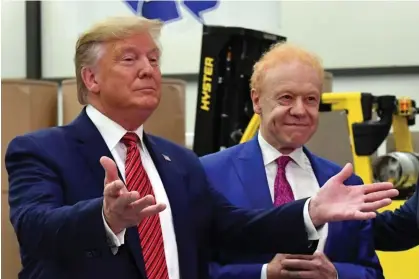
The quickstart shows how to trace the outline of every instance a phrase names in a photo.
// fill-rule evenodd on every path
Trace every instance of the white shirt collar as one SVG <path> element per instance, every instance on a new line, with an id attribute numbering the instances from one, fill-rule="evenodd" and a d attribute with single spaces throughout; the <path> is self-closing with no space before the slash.
<path id="1" fill-rule="evenodd" d="M 273 162 L 277 159 L 283 155 L 283 154 L 267 142 L 263 137 L 259 131 L 258 133 L 258 141 L 261 149 L 264 165 L 265 166 Z M 306 170 L 306 166 L 305 155 L 302 147 L 296 149 L 287 156 L 290 156 L 297 165 Z"/>
<path id="2" fill-rule="evenodd" d="M 86 112 L 88 116 L 99 131 L 110 151 L 115 148 L 122 138 L 128 131 L 118 124 L 103 114 L 91 105 L 87 105 Z M 143 141 L 143 124 L 136 130 L 130 132 L 135 132 L 138 136 L 141 141 L 141 145 L 144 150 Z"/>

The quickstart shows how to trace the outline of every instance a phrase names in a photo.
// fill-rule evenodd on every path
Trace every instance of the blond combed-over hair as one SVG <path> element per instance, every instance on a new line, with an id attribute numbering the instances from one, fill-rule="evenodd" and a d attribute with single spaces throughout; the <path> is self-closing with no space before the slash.
<path id="1" fill-rule="evenodd" d="M 85 105 L 87 104 L 87 89 L 83 81 L 81 73 L 84 67 L 94 67 L 103 52 L 103 43 L 127 38 L 133 35 L 148 31 L 158 46 L 158 41 L 163 23 L 158 20 L 152 20 L 137 16 L 116 16 L 114 17 L 109 17 L 95 24 L 89 29 L 81 34 L 78 39 L 76 45 L 74 61 L 75 65 L 77 88 L 78 100 L 80 104 Z"/>
<path id="2" fill-rule="evenodd" d="M 260 90 L 261 83 L 265 75 L 267 70 L 271 69 L 276 66 L 283 64 L 290 63 L 298 61 L 309 65 L 313 67 L 318 73 L 321 81 L 323 82 L 324 74 L 324 70 L 321 59 L 316 55 L 308 51 L 303 48 L 293 44 L 286 42 L 281 42 L 274 44 L 269 48 L 253 66 L 253 72 L 250 79 L 250 88 L 254 90 Z"/>

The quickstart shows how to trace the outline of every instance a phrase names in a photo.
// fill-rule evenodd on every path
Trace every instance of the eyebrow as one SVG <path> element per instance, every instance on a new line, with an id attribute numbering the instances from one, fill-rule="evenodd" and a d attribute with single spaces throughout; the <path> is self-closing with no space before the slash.
<path id="1" fill-rule="evenodd" d="M 119 47 L 114 49 L 114 53 L 118 56 L 124 53 L 125 52 L 137 52 L 137 48 L 134 46 L 122 46 L 124 47 Z M 148 51 L 147 52 L 146 54 L 148 55 L 156 53 L 159 55 L 160 54 L 160 50 L 156 47 Z"/>

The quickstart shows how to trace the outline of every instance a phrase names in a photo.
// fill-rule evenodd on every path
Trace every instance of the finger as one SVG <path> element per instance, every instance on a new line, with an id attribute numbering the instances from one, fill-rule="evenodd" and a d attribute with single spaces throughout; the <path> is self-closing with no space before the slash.
<path id="1" fill-rule="evenodd" d="M 315 251 L 313 255 L 313 258 L 326 258 L 325 254 L 323 252 L 319 251 Z"/>
<path id="2" fill-rule="evenodd" d="M 280 274 L 281 276 L 281 278 L 300 279 L 315 279 L 320 278 L 322 277 L 318 277 L 318 275 L 316 271 L 300 271 L 290 270 L 286 270 L 282 269 Z"/>
<path id="3" fill-rule="evenodd" d="M 284 257 L 286 259 L 297 259 L 306 260 L 310 260 L 314 259 L 314 256 L 312 255 L 296 254 L 289 254 Z"/>
<path id="4" fill-rule="evenodd" d="M 133 202 L 134 202 L 141 198 L 140 197 L 139 193 L 136 191 L 130 191 L 132 192 L 127 192 L 123 193 L 119 196 L 115 202 L 114 206 L 120 210 L 117 210 L 121 212 L 128 209 Z"/>
<path id="5" fill-rule="evenodd" d="M 337 174 L 331 178 L 339 182 L 343 182 L 342 183 L 350 177 L 353 173 L 353 167 L 351 163 L 347 163 L 341 171 Z"/>
<path id="6" fill-rule="evenodd" d="M 390 198 L 396 197 L 399 193 L 397 189 L 392 189 L 388 190 L 375 192 L 372 192 L 366 195 L 365 198 L 365 202 L 373 202 L 382 200 Z"/>
<path id="7" fill-rule="evenodd" d="M 392 200 L 388 198 L 377 201 L 368 203 L 361 204 L 360 211 L 365 212 L 373 212 L 378 210 L 379 209 L 389 205 L 392 203 Z"/>
<path id="8" fill-rule="evenodd" d="M 158 203 L 153 205 L 152 205 L 145 208 L 141 211 L 141 217 L 144 218 L 158 214 L 164 210 L 166 209 L 166 205 L 162 203 Z"/>
<path id="9" fill-rule="evenodd" d="M 125 188 L 125 186 L 123 182 L 119 180 L 115 180 L 117 181 L 114 181 L 105 185 L 104 192 L 104 196 L 116 198 L 117 197 L 122 193 Z"/>
<path id="10" fill-rule="evenodd" d="M 105 184 L 107 184 L 114 181 L 119 179 L 118 175 L 118 171 L 116 165 L 114 161 L 108 157 L 104 156 L 103 155 L 100 159 L 100 162 L 105 171 Z"/>
<path id="11" fill-rule="evenodd" d="M 376 213 L 374 212 L 356 212 L 353 217 L 353 220 L 367 220 L 372 219 L 376 217 Z"/>
<path id="12" fill-rule="evenodd" d="M 392 189 L 395 190 L 393 184 L 389 182 L 380 182 L 376 183 L 368 184 L 364 185 L 364 191 L 366 194 L 375 192 L 388 190 Z"/>
<path id="13" fill-rule="evenodd" d="M 311 260 L 299 259 L 287 259 L 289 258 L 282 260 L 281 265 L 282 263 L 283 268 L 287 269 L 288 270 L 312 270 L 314 269 L 314 265 L 312 261 Z"/>
<path id="14" fill-rule="evenodd" d="M 147 195 L 147 196 L 140 198 L 135 201 L 133 201 L 130 205 L 131 208 L 139 212 L 143 210 L 143 209 L 147 207 L 155 204 L 155 200 L 153 196 L 151 195 Z"/>

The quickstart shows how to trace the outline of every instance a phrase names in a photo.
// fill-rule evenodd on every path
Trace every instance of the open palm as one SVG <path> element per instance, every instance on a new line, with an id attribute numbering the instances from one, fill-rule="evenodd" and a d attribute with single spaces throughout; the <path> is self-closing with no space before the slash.
<path id="1" fill-rule="evenodd" d="M 320 225 L 328 222 L 350 220 L 364 220 L 374 218 L 376 215 L 375 211 L 390 204 L 392 198 L 398 195 L 398 191 L 394 189 L 392 184 L 388 182 L 383 182 L 368 184 L 347 186 L 343 182 L 352 175 L 353 169 L 351 164 L 346 164 L 344 168 L 337 174 L 328 180 L 324 186 L 319 191 L 311 200 L 309 210 L 313 223 Z"/>

